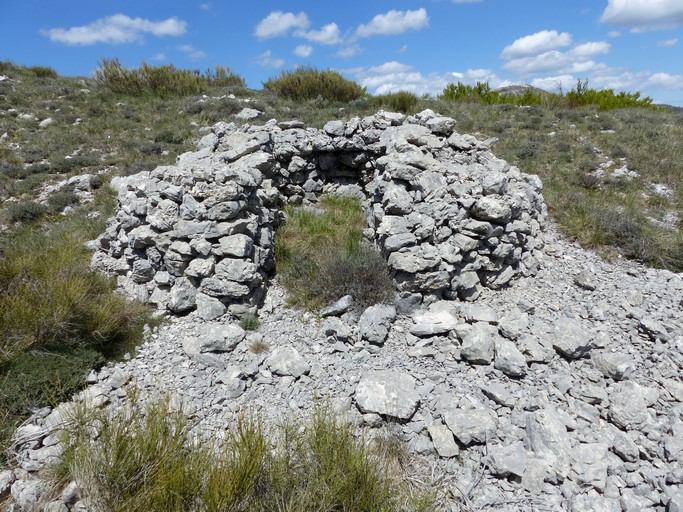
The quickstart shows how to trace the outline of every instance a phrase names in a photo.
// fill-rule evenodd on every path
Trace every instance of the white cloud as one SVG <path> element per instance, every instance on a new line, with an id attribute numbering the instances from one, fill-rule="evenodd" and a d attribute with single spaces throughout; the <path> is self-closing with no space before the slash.
<path id="1" fill-rule="evenodd" d="M 156 61 L 162 61 L 166 60 L 166 55 L 163 53 L 158 53 L 154 55 L 152 59 Z"/>
<path id="2" fill-rule="evenodd" d="M 255 61 L 259 66 L 267 68 L 281 68 L 285 63 L 284 59 L 274 58 L 270 50 L 269 50 L 255 57 Z"/>
<path id="3" fill-rule="evenodd" d="M 511 82 L 499 79 L 491 69 L 471 69 L 464 72 L 433 73 L 423 74 L 412 67 L 395 61 L 391 61 L 378 66 L 354 69 L 349 71 L 359 83 L 375 94 L 384 94 L 399 91 L 409 91 L 419 95 L 426 94 L 439 95 L 447 85 L 459 81 L 473 84 L 477 81 L 489 81 L 492 87 L 499 87 L 512 84 Z"/>
<path id="4" fill-rule="evenodd" d="M 606 35 L 611 38 L 617 38 L 621 36 L 621 32 L 619 31 L 611 31 Z"/>
<path id="5" fill-rule="evenodd" d="M 567 74 L 545 77 L 533 79 L 529 84 L 535 87 L 546 90 L 546 91 L 559 93 L 560 91 L 565 92 L 569 91 L 577 84 L 577 80 L 573 75 Z"/>
<path id="6" fill-rule="evenodd" d="M 185 33 L 187 28 L 187 23 L 174 17 L 159 21 L 152 21 L 141 18 L 132 18 L 123 14 L 115 14 L 115 15 L 99 19 L 87 25 L 68 28 L 56 28 L 40 31 L 44 35 L 53 41 L 71 45 L 85 46 L 98 43 L 115 44 L 128 43 L 141 40 L 144 34 L 150 34 L 158 37 L 169 36 L 179 36 Z"/>
<path id="7" fill-rule="evenodd" d="M 565 32 L 561 33 L 555 30 L 550 31 L 545 30 L 519 38 L 509 45 L 504 48 L 501 54 L 501 58 L 509 59 L 532 56 L 544 53 L 549 51 L 568 46 L 572 43 L 572 38 L 570 34 Z"/>
<path id="8" fill-rule="evenodd" d="M 208 10 L 210 9 L 212 5 L 211 2 L 204 2 L 206 3 L 202 3 L 199 5 L 200 9 L 204 10 Z"/>
<path id="9" fill-rule="evenodd" d="M 295 36 L 300 37 L 312 42 L 325 45 L 334 45 L 342 42 L 339 29 L 336 23 L 329 23 L 321 28 L 320 30 L 312 30 L 308 31 L 302 30 L 297 30 L 294 34 Z"/>
<path id="10" fill-rule="evenodd" d="M 311 56 L 314 50 L 313 46 L 307 45 L 299 45 L 295 48 L 294 53 L 295 55 L 302 58 L 307 58 Z"/>
<path id="11" fill-rule="evenodd" d="M 483 1 L 484 0 L 450 0 L 455 4 L 460 4 L 479 3 Z"/>
<path id="12" fill-rule="evenodd" d="M 206 58 L 206 53 L 200 50 L 195 49 L 192 45 L 188 44 L 178 45 L 178 50 L 185 54 L 192 60 L 200 60 Z"/>
<path id="13" fill-rule="evenodd" d="M 593 61 L 594 56 L 608 53 L 612 46 L 605 41 L 589 42 L 577 44 L 565 51 L 552 47 L 569 46 L 573 37 L 567 33 L 560 34 L 555 31 L 544 31 L 528 36 L 522 37 L 504 49 L 500 56 L 509 61 L 504 64 L 503 68 L 519 75 L 524 76 L 550 72 L 561 75 L 586 72 L 606 68 L 605 64 Z"/>
<path id="14" fill-rule="evenodd" d="M 369 37 L 375 35 L 397 35 L 412 30 L 420 30 L 429 27 L 429 20 L 426 9 L 421 8 L 413 11 L 408 10 L 404 11 L 392 10 L 384 14 L 377 15 L 367 24 L 361 24 L 356 31 L 356 36 L 359 38 Z"/>
<path id="15" fill-rule="evenodd" d="M 254 33 L 257 38 L 262 40 L 285 35 L 291 30 L 295 28 L 301 30 L 306 29 L 309 25 L 309 20 L 307 15 L 303 12 L 296 14 L 289 12 L 275 11 L 270 13 L 267 17 L 260 21 L 256 28 Z"/>
<path id="16" fill-rule="evenodd" d="M 409 45 L 405 44 L 399 49 L 399 53 L 403 53 L 407 51 L 408 50 L 408 46 Z"/>
<path id="17" fill-rule="evenodd" d="M 679 40 L 677 38 L 673 38 L 671 39 L 664 40 L 656 42 L 658 43 L 656 44 L 661 47 L 671 47 L 676 46 Z"/>
<path id="18" fill-rule="evenodd" d="M 608 0 L 608 4 L 601 17 L 600 22 L 621 26 L 628 27 L 634 32 L 672 28 L 683 24 L 683 2 L 679 0 Z"/>
<path id="19" fill-rule="evenodd" d="M 343 59 L 348 59 L 353 57 L 363 52 L 364 49 L 357 45 L 353 45 L 345 48 L 341 48 L 337 51 L 336 56 Z"/>

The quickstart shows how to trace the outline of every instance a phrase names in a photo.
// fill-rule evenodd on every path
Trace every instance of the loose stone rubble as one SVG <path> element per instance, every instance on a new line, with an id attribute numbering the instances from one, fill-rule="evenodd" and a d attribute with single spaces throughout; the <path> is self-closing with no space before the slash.
<path id="1" fill-rule="evenodd" d="M 269 269 L 242 255 L 271 250 L 258 233 L 271 233 L 278 213 L 274 203 L 260 212 L 245 199 L 239 215 L 253 227 L 221 236 L 246 235 L 227 242 L 213 235 L 221 222 L 182 219 L 188 176 L 201 164 L 174 167 L 177 176 L 162 195 L 146 175 L 133 178 L 122 187 L 122 211 L 99 242 L 95 261 L 118 273 L 124 290 L 132 296 L 145 297 L 166 292 L 166 302 L 156 302 L 186 313 L 150 333 L 130 360 L 110 365 L 89 375 L 90 386 L 73 400 L 114 410 L 124 404 L 131 384 L 144 401 L 171 392 L 173 406 L 192 416 L 196 438 L 220 439 L 246 408 L 257 413 L 267 422 L 306 417 L 320 397 L 372 436 L 396 429 L 412 454 L 411 468 L 419 479 L 439 481 L 439 510 L 679 511 L 683 505 L 683 276 L 629 262 L 608 263 L 558 236 L 552 223 L 542 223 L 543 205 L 536 186 L 524 189 L 532 193 L 536 226 L 532 246 L 521 246 L 520 257 L 494 270 L 486 266 L 498 258 L 474 231 L 453 231 L 443 242 L 433 242 L 441 225 L 438 215 L 427 215 L 403 233 L 421 241 L 389 252 L 386 233 L 379 228 L 387 217 L 406 220 L 406 207 L 395 207 L 404 191 L 410 194 L 413 205 L 451 203 L 461 210 L 458 195 L 432 203 L 415 200 L 412 180 L 375 195 L 377 176 L 348 184 L 325 183 L 310 193 L 300 186 L 323 178 L 297 178 L 300 185 L 261 187 L 284 201 L 314 200 L 316 194 L 349 186 L 368 195 L 368 208 L 384 215 L 378 223 L 373 212 L 369 233 L 391 261 L 392 254 L 415 256 L 403 271 L 420 285 L 398 278 L 396 301 L 356 313 L 348 296 L 315 315 L 285 308 L 285 294 Z M 67 427 L 72 402 L 39 411 L 15 433 L 16 470 L 0 472 L 0 497 L 11 494 L 14 510 L 87 510 L 74 485 L 48 499 L 39 471 L 61 454 L 59 431 Z M 239 300 L 206 294 L 203 260 L 211 260 L 217 280 L 243 285 L 250 291 Z M 237 326 L 237 315 L 258 306 L 261 326 L 257 332 L 246 332 Z M 410 251 L 460 240 L 462 260 L 449 263 L 441 250 Z M 480 171 L 482 195 L 466 203 L 469 213 L 480 211 L 475 203 L 492 196 L 507 205 L 512 196 L 483 195 L 487 171 Z M 439 280 L 422 276 L 440 272 L 452 274 L 457 286 L 432 287 Z M 221 275 L 258 274 L 258 287 Z M 436 116 L 411 127 L 453 126 Z M 179 220 L 167 213 L 161 203 L 167 198 L 177 206 Z M 205 150 L 179 159 L 193 162 L 221 140 L 219 134 Z M 345 133 L 349 125 L 335 120 L 326 132 Z M 489 154 L 484 148 L 457 154 L 466 159 Z M 520 178 L 508 177 L 508 194 L 515 183 L 536 182 L 520 174 Z M 497 279 L 508 267 L 513 274 L 505 286 L 497 286 Z M 506 227 L 523 221 L 512 206 Z M 143 203 L 158 193 L 159 203 L 143 212 Z M 250 126 L 234 133 L 261 136 L 262 131 Z M 468 136 L 457 136 L 458 145 L 479 144 Z M 433 257 L 440 260 L 438 267 L 418 268 Z M 416 234 L 427 225 L 432 239 Z M 497 207 L 487 215 L 505 219 Z M 372 119 L 393 119 L 393 114 L 379 114 Z M 146 188 L 132 194 L 131 182 Z M 174 226 L 156 232 L 151 224 Z M 495 229 L 504 225 L 481 219 Z"/>

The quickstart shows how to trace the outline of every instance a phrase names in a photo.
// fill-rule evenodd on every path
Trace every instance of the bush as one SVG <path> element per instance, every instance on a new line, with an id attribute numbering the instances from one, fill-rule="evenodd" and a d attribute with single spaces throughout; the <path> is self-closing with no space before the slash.
<path id="1" fill-rule="evenodd" d="M 594 106 L 602 110 L 606 110 L 631 107 L 644 107 L 657 108 L 652 105 L 652 99 L 648 97 L 640 98 L 640 92 L 631 93 L 621 92 L 616 95 L 612 89 L 597 91 L 588 87 L 588 82 L 579 80 L 575 89 L 569 91 L 566 95 L 549 93 L 528 87 L 522 94 L 513 94 L 492 90 L 488 82 L 477 82 L 475 86 L 461 83 L 447 85 L 439 98 L 450 101 L 477 103 L 489 105 L 500 104 L 509 104 L 521 106 L 540 105 L 554 108 L 561 107 L 574 108 L 588 106 Z"/>
<path id="2" fill-rule="evenodd" d="M 22 202 L 10 204 L 7 208 L 6 213 L 7 218 L 10 223 L 14 223 L 18 222 L 25 223 L 35 221 L 43 217 L 47 213 L 47 209 L 44 206 L 33 201 L 22 201 Z"/>
<path id="3" fill-rule="evenodd" d="M 375 100 L 380 106 L 389 110 L 409 114 L 413 112 L 419 101 L 419 98 L 413 93 L 406 91 L 400 91 L 398 92 L 382 95 L 375 97 Z"/>
<path id="4" fill-rule="evenodd" d="M 217 65 L 216 64 L 214 72 L 210 68 L 205 71 L 205 76 L 211 85 L 222 87 L 231 87 L 246 88 L 246 83 L 244 78 L 234 73 L 230 68 Z"/>
<path id="5" fill-rule="evenodd" d="M 103 59 L 95 73 L 95 80 L 97 85 L 110 91 L 116 93 L 136 96 L 144 94 L 152 94 L 165 98 L 180 96 L 197 95 L 209 86 L 245 87 L 245 80 L 226 67 L 216 66 L 215 71 L 208 69 L 203 76 L 200 72 L 176 68 L 172 65 L 150 66 L 144 62 L 140 68 L 124 68 L 118 59 Z"/>
<path id="6" fill-rule="evenodd" d="M 293 71 L 283 71 L 279 77 L 272 78 L 263 84 L 265 89 L 273 92 L 280 96 L 294 100 L 314 100 L 319 97 L 331 102 L 349 102 L 365 95 L 365 89 L 355 82 L 344 78 L 338 71 L 328 70 L 322 71 L 309 67 L 300 67 Z"/>
<path id="7" fill-rule="evenodd" d="M 578 80 L 575 89 L 569 91 L 566 96 L 569 107 L 587 106 L 595 106 L 602 110 L 607 110 L 632 107 L 645 107 L 654 108 L 651 97 L 640 98 L 640 92 L 631 93 L 623 92 L 615 94 L 613 89 L 606 89 L 598 91 L 588 87 L 588 80 L 583 81 Z"/>
<path id="8" fill-rule="evenodd" d="M 81 425 L 71 437 L 55 475 L 62 484 L 75 480 L 82 497 L 92 509 L 113 511 L 198 511 L 329 510 L 370 512 L 412 510 L 404 504 L 409 495 L 391 472 L 386 459 L 373 453 L 365 442 L 356 440 L 351 426 L 318 407 L 304 429 L 288 424 L 272 436 L 258 419 L 242 418 L 220 447 L 189 442 L 189 422 L 181 413 L 169 413 L 168 399 L 148 405 L 143 412 L 140 405 L 130 405 L 112 414 L 80 414 Z M 93 429 L 97 431 L 97 439 L 92 438 Z"/>
<path id="9" fill-rule="evenodd" d="M 362 244 L 362 231 L 366 224 L 364 212 L 358 200 L 345 197 L 323 196 L 320 202 L 323 211 L 312 211 L 305 208 L 286 209 L 287 223 L 278 230 L 276 238 L 276 257 L 278 270 L 289 293 L 290 302 L 314 310 L 350 293 L 361 308 L 393 298 L 394 287 L 384 260 L 374 249 Z"/>
<path id="10" fill-rule="evenodd" d="M 141 68 L 125 69 L 117 59 L 110 60 L 106 59 L 100 62 L 100 68 L 95 71 L 95 80 L 98 86 L 115 93 L 130 95 L 141 95 L 145 93 L 150 93 L 162 97 L 193 95 L 202 92 L 206 85 L 206 80 L 188 70 L 180 70 L 171 65 L 155 67 L 143 63 Z"/>
<path id="11" fill-rule="evenodd" d="M 28 71 L 38 78 L 57 78 L 58 76 L 57 72 L 53 68 L 44 66 L 33 66 L 29 68 L 28 67 Z"/>
<path id="12" fill-rule="evenodd" d="M 48 204 L 51 211 L 55 213 L 61 213 L 66 207 L 78 204 L 80 200 L 78 195 L 72 190 L 62 190 L 52 193 L 48 198 Z"/>
<path id="13" fill-rule="evenodd" d="M 261 324 L 259 319 L 256 315 L 252 314 L 246 314 L 241 317 L 239 324 L 244 330 L 249 331 L 254 331 L 258 329 Z"/>

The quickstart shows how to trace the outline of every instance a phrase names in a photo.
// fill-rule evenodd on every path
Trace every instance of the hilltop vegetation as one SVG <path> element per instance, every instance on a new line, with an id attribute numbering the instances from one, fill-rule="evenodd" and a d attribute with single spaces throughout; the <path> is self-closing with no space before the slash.
<path id="1" fill-rule="evenodd" d="M 636 94 L 593 90 L 583 81 L 564 95 L 527 90 L 519 96 L 491 90 L 488 84 L 451 84 L 437 97 L 418 97 L 407 91 L 371 97 L 363 87 L 330 70 L 300 69 L 269 80 L 261 91 L 247 90 L 243 79 L 226 68 L 196 72 L 165 66 L 124 69 L 117 60 L 104 61 L 94 79 L 61 77 L 49 67 L 24 67 L 0 61 L 0 73 L 10 78 L 0 83 L 0 250 L 0 446 L 4 446 L 13 428 L 35 407 L 63 400 L 84 385 L 84 376 L 108 357 L 123 353 L 137 342 L 150 312 L 111 293 L 114 284 L 87 271 L 90 254 L 82 245 L 103 230 L 114 203 L 106 184 L 112 176 L 131 174 L 174 162 L 176 155 L 189 150 L 215 121 L 244 122 L 235 117 L 245 106 L 262 112 L 252 123 L 263 123 L 269 119 L 299 119 L 307 125 L 321 127 L 330 119 L 369 115 L 380 108 L 412 114 L 428 108 L 457 120 L 456 130 L 489 140 L 493 152 L 528 173 L 540 175 L 550 213 L 565 233 L 587 247 L 597 249 L 607 257 L 626 257 L 676 271 L 683 271 L 683 186 L 683 113 L 653 106 L 651 99 Z M 91 191 L 85 195 L 74 184 L 54 187 L 66 179 L 91 173 Z"/>

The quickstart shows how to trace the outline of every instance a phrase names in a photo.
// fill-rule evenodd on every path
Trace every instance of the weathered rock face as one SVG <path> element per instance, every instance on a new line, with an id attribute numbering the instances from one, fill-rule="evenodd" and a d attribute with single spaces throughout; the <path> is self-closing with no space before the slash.
<path id="1" fill-rule="evenodd" d="M 130 295 L 178 314 L 211 304 L 210 316 L 221 310 L 216 300 L 236 316 L 255 310 L 262 298 L 268 278 L 274 268 L 273 245 L 274 228 L 282 221 L 281 205 L 288 203 L 315 202 L 322 193 L 350 194 L 363 199 L 369 218 L 368 235 L 386 257 L 400 292 L 475 300 L 483 287 L 500 288 L 516 276 L 533 274 L 539 267 L 534 253 L 542 244 L 539 237 L 546 213 L 539 180 L 494 157 L 483 144 L 473 138 L 453 133 L 454 121 L 427 110 L 411 117 L 383 112 L 366 118 L 329 122 L 323 130 L 303 129 L 301 123 L 270 121 L 263 126 L 218 123 L 198 144 L 198 151 L 181 155 L 174 166 L 162 166 L 152 171 L 113 180 L 112 184 L 118 191 L 119 209 L 103 234 L 94 243 L 93 268 L 117 275 L 120 286 Z"/>

